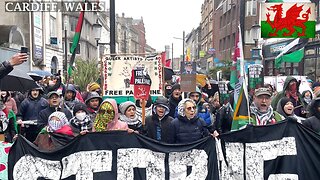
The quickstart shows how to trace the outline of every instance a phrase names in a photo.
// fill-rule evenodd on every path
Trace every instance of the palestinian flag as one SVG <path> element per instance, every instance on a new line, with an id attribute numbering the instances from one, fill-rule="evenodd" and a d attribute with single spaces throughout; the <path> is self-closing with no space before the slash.
<path id="1" fill-rule="evenodd" d="M 314 38 L 315 36 L 316 15 L 315 10 L 315 4 L 310 2 L 309 0 L 301 2 L 301 1 L 297 2 L 294 0 L 287 0 L 283 1 L 279 0 L 270 0 L 266 3 L 262 3 L 261 12 L 261 37 L 264 38 Z"/>
<path id="2" fill-rule="evenodd" d="M 84 11 L 81 11 L 79 16 L 75 31 L 74 37 L 73 38 L 72 47 L 70 48 L 70 52 L 72 55 L 70 60 L 69 63 L 68 73 L 69 77 L 72 75 L 72 71 L 74 70 L 74 65 L 75 57 L 77 50 L 79 42 L 81 36 L 81 32 L 84 18 Z M 82 7 L 82 9 L 85 9 L 85 5 L 83 2 Z"/>
<path id="3" fill-rule="evenodd" d="M 280 69 L 281 63 L 285 62 L 294 63 L 298 63 L 301 61 L 304 56 L 304 48 L 307 43 L 308 43 L 308 39 L 298 38 L 297 38 L 286 46 L 284 48 L 282 52 L 276 57 L 275 62 L 275 67 Z"/>
<path id="4" fill-rule="evenodd" d="M 232 124 L 231 130 L 238 130 L 242 127 L 249 123 L 250 119 L 249 100 L 248 92 L 246 83 L 245 76 L 243 76 L 240 81 L 242 81 L 242 85 L 240 91 L 240 93 L 236 102 Z"/>

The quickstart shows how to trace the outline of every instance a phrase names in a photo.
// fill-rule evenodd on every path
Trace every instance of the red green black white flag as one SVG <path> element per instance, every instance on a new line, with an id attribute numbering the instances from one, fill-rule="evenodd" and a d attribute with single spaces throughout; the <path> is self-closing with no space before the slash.
<path id="1" fill-rule="evenodd" d="M 78 19 L 76 27 L 72 45 L 70 49 L 70 52 L 72 55 L 69 63 L 68 74 L 70 77 L 74 68 L 74 64 L 76 52 L 77 52 L 77 48 L 79 48 L 79 46 L 78 46 L 81 35 L 81 32 L 84 19 L 84 11 L 81 11 Z M 82 9 L 84 9 L 84 4 L 85 6 L 84 2 L 82 5 Z"/>
<path id="2" fill-rule="evenodd" d="M 316 23 L 315 19 L 316 15 L 315 10 L 315 3 L 302 2 L 300 1 L 295 3 L 292 0 L 281 2 L 281 0 L 269 0 L 268 3 L 262 3 L 261 12 L 261 37 L 264 38 L 315 38 L 315 27 Z"/>

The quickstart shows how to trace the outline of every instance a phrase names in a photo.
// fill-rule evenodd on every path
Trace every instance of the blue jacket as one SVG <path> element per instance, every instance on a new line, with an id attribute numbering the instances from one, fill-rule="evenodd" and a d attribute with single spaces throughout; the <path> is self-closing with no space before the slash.
<path id="1" fill-rule="evenodd" d="M 28 120 L 36 120 L 40 111 L 48 107 L 48 103 L 46 99 L 42 97 L 37 98 L 35 99 L 30 96 L 30 95 L 25 99 L 23 100 L 20 106 L 18 116 L 22 118 L 21 119 L 25 121 Z"/>
<path id="2" fill-rule="evenodd" d="M 198 106 L 197 114 L 197 118 L 198 117 L 204 120 L 206 124 L 207 127 L 211 125 L 212 124 L 211 119 L 210 113 L 207 109 L 203 108 L 201 107 L 203 106 Z M 174 117 L 177 118 L 178 116 L 178 107 L 176 107 Z"/>

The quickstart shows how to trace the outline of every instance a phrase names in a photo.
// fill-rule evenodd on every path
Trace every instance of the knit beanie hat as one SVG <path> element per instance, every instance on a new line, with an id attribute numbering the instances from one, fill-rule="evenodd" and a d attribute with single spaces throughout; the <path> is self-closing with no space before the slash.
<path id="1" fill-rule="evenodd" d="M 95 90 L 100 89 L 100 85 L 98 83 L 94 82 L 92 83 L 90 83 L 89 86 L 89 90 L 90 92 L 93 91 L 97 91 Z"/>
<path id="2" fill-rule="evenodd" d="M 124 102 L 119 105 L 119 109 L 121 113 L 121 114 L 125 114 L 126 110 L 131 106 L 134 106 L 136 109 L 136 107 L 135 103 L 134 103 L 130 101 L 125 101 L 127 102 Z"/>
<path id="3" fill-rule="evenodd" d="M 181 89 L 180 84 L 177 83 L 175 84 L 171 87 L 171 94 L 174 90 L 178 89 Z"/>
<path id="4" fill-rule="evenodd" d="M 87 106 L 83 103 L 79 102 L 75 104 L 73 111 L 73 115 L 75 116 L 78 111 L 81 110 L 85 111 L 87 114 Z"/>

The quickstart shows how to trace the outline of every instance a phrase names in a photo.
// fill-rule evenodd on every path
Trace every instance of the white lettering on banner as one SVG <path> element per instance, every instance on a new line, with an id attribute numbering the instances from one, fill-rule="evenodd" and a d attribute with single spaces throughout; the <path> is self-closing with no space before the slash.
<path id="1" fill-rule="evenodd" d="M 270 175 L 268 179 L 269 180 L 299 180 L 298 175 L 294 174 L 270 174 Z"/>
<path id="2" fill-rule="evenodd" d="M 280 156 L 284 156 L 297 155 L 296 145 L 295 138 L 293 137 L 285 137 L 281 139 L 273 141 L 266 142 L 252 143 L 247 143 L 246 146 L 246 169 L 247 167 L 246 177 L 249 179 L 264 179 L 264 161 L 271 160 L 275 159 Z"/>
<path id="3" fill-rule="evenodd" d="M 13 169 L 13 179 L 18 180 L 26 180 L 37 179 L 42 177 L 48 179 L 54 180 L 58 180 L 60 179 L 61 171 L 61 166 L 60 161 L 53 161 L 44 159 L 37 157 L 32 156 L 27 154 L 27 155 L 22 156 L 16 163 Z"/>
<path id="4" fill-rule="evenodd" d="M 208 156 L 204 150 L 200 150 L 194 149 L 189 151 L 183 152 L 173 152 L 169 154 L 169 158 L 170 180 L 179 180 L 183 179 L 185 180 L 198 179 L 196 180 L 206 179 L 208 172 L 208 166 L 207 168 L 208 160 Z M 187 169 L 188 165 L 192 167 L 191 174 L 190 173 L 187 177 Z"/>
<path id="5" fill-rule="evenodd" d="M 126 179 L 127 180 L 132 180 L 134 179 L 134 175 L 133 168 L 146 168 L 146 179 L 154 180 L 152 179 L 160 180 L 165 179 L 165 155 L 164 153 L 154 152 L 150 150 L 146 149 L 136 148 L 128 148 L 126 149 L 120 149 L 118 150 L 117 159 L 117 179 L 120 180 Z"/>
<path id="6" fill-rule="evenodd" d="M 297 155 L 296 143 L 294 137 L 285 137 L 279 140 L 255 143 L 246 143 L 245 155 L 246 167 L 246 179 L 264 179 L 264 161 L 273 160 L 280 156 L 292 156 Z M 243 159 L 244 149 L 243 144 L 239 143 L 226 143 L 226 160 L 228 163 L 228 167 L 223 160 L 222 162 L 221 173 L 220 175 L 221 179 L 243 179 Z M 268 179 L 272 180 L 285 178 L 287 174 L 271 174 Z M 293 174 L 289 174 L 291 178 L 286 178 L 292 180 L 298 179 L 298 175 Z"/>
<path id="7" fill-rule="evenodd" d="M 75 153 L 63 158 L 62 161 L 63 169 L 62 174 L 62 178 L 66 178 L 70 176 L 75 175 L 76 176 L 76 180 L 93 180 L 93 173 L 98 172 L 111 171 L 112 169 L 112 151 L 110 150 L 100 150 L 96 151 L 83 151 Z"/>
<path id="8" fill-rule="evenodd" d="M 226 148 L 226 160 L 228 163 L 228 167 L 224 160 L 222 160 L 221 168 L 220 170 L 221 174 L 220 175 L 221 179 L 243 179 L 244 175 L 243 177 L 243 161 L 244 151 L 243 144 L 241 143 L 227 143 L 225 144 Z M 222 156 L 223 158 L 222 152 L 223 151 L 218 151 L 219 155 L 219 157 Z"/>

